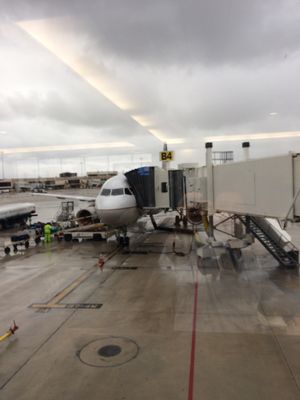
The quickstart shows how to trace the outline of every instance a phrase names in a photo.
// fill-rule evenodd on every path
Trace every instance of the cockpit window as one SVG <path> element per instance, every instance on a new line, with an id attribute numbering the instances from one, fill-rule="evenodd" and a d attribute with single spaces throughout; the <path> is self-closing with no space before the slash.
<path id="1" fill-rule="evenodd" d="M 101 193 L 101 196 L 109 196 L 111 192 L 111 189 L 103 189 Z"/>
<path id="2" fill-rule="evenodd" d="M 125 194 L 130 195 L 132 195 L 132 193 L 129 188 L 125 188 L 124 191 L 125 189 Z"/>
<path id="3" fill-rule="evenodd" d="M 112 189 L 112 191 L 111 195 L 114 196 L 123 195 L 124 193 L 123 188 L 119 188 L 115 189 Z"/>

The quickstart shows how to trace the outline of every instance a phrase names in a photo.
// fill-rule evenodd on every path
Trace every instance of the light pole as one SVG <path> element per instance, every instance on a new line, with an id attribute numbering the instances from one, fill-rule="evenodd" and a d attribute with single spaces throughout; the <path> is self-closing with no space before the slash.
<path id="1" fill-rule="evenodd" d="M 40 161 L 38 157 L 37 159 L 37 177 L 39 180 L 40 176 Z"/>
<path id="2" fill-rule="evenodd" d="M 1 155 L 2 167 L 2 178 L 3 180 L 5 176 L 4 171 L 4 153 L 5 152 L 1 151 Z"/>
<path id="3" fill-rule="evenodd" d="M 62 171 L 63 165 L 63 159 L 61 158 L 59 158 L 60 168 L 60 173 L 64 172 Z"/>
<path id="4" fill-rule="evenodd" d="M 1 150 L 1 154 L 2 168 L 2 179 L 6 178 L 5 177 L 4 170 L 4 152 L 5 151 Z M 0 135 L 7 135 L 8 132 L 4 130 L 0 130 Z"/>
<path id="5" fill-rule="evenodd" d="M 86 159 L 87 158 L 83 157 L 83 171 L 85 177 L 86 175 Z"/>

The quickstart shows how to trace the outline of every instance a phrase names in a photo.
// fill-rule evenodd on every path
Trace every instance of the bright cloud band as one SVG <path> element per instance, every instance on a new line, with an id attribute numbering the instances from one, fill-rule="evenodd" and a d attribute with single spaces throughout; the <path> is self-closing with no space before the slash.
<path id="1" fill-rule="evenodd" d="M 207 142 L 216 142 L 237 141 L 259 140 L 276 139 L 287 138 L 300 137 L 300 131 L 292 131 L 288 132 L 284 132 L 262 133 L 251 134 L 237 135 L 214 136 L 205 137 L 204 140 Z"/>
<path id="2" fill-rule="evenodd" d="M 128 142 L 112 142 L 110 143 L 100 143 L 86 144 L 64 145 L 50 146 L 30 147 L 14 148 L 0 149 L 0 153 L 6 154 L 27 153 L 43 152 L 60 151 L 80 150 L 91 149 L 99 149 L 120 148 L 124 148 L 135 147 L 134 145 Z"/>

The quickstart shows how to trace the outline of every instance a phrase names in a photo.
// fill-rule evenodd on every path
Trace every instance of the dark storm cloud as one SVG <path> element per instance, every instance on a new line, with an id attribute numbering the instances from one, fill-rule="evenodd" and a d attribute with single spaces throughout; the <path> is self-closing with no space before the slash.
<path id="1" fill-rule="evenodd" d="M 137 0 L 101 1 L 34 1 L 6 1 L 7 14 L 18 19 L 48 18 L 54 16 L 72 16 L 79 17 L 82 25 L 91 42 L 92 47 L 96 44 L 112 54 L 128 59 L 155 64 L 167 63 L 186 64 L 192 61 L 202 63 L 239 63 L 259 59 L 274 58 L 283 58 L 299 49 L 300 21 L 300 3 L 296 0 L 255 0 L 249 1 L 233 0 L 187 1 L 165 0 L 154 0 L 150 2 Z"/>
<path id="2" fill-rule="evenodd" d="M 104 13 L 99 12 L 99 18 L 89 20 L 93 40 L 99 40 L 100 45 L 125 58 L 131 58 L 144 62 L 156 64 L 164 63 L 187 64 L 191 62 L 198 62 L 203 64 L 218 63 L 240 63 L 259 58 L 280 58 L 299 48 L 300 20 L 300 4 L 273 0 L 263 1 L 259 0 L 249 1 L 231 0 L 223 1 L 212 0 L 195 2 L 187 1 L 176 2 L 172 1 L 139 2 L 128 8 L 128 3 L 123 2 L 117 7 L 111 6 L 106 9 Z"/>
<path id="3" fill-rule="evenodd" d="M 152 122 L 151 128 L 159 129 L 172 138 L 183 137 L 186 141 L 178 151 L 186 154 L 184 160 L 189 162 L 189 148 L 202 148 L 204 137 L 209 135 L 299 130 L 300 124 L 299 108 L 300 28 L 300 0 L 294 0 L 218 0 L 195 1 L 159 0 L 146 1 L 138 0 L 99 1 L 65 0 L 2 0 L 1 13 L 2 21 L 20 21 L 45 18 L 51 38 L 73 48 L 77 59 L 86 61 L 87 70 L 108 81 L 121 97 L 127 99 L 130 106 L 122 111 L 105 98 L 100 87 L 98 92 L 90 86 L 84 76 L 76 73 L 62 61 L 63 57 L 55 56 L 36 40 L 13 23 L 10 29 L 19 30 L 0 38 L 0 49 L 2 60 L 0 67 L 0 106 L 1 128 L 13 134 L 1 137 L 4 146 L 9 147 L 71 143 L 128 140 L 136 145 L 133 151 L 148 151 L 157 154 L 161 143 L 129 118 L 129 114 L 139 115 Z M 260 155 L 274 153 L 297 147 L 297 139 L 284 141 L 285 147 L 272 141 L 259 142 L 255 148 L 260 150 Z M 60 32 L 56 31 L 55 19 L 51 17 L 72 17 L 60 20 Z M 235 146 L 219 143 L 217 148 L 227 150 Z M 274 111 L 279 113 L 274 118 L 268 114 Z M 56 154 L 42 154 L 42 159 Z M 61 152 L 61 157 L 67 157 L 68 153 Z M 194 155 L 199 159 L 201 151 Z M 82 157 L 90 153 L 81 152 Z M 96 154 L 105 154 L 104 150 Z"/>
<path id="4" fill-rule="evenodd" d="M 32 92 L 25 94 L 18 92 L 12 93 L 6 97 L 0 93 L 0 116 L 2 120 L 8 120 L 16 118 L 25 118 L 29 119 L 36 118 L 45 118 L 71 125 L 93 127 L 110 127 L 118 125 L 123 126 L 132 124 L 131 120 L 126 114 L 122 113 L 109 103 L 101 100 L 99 93 L 96 100 L 91 96 L 84 99 L 80 95 L 74 97 L 74 90 L 72 97 L 65 93 L 53 90 L 41 95 L 40 93 L 32 91 Z"/>

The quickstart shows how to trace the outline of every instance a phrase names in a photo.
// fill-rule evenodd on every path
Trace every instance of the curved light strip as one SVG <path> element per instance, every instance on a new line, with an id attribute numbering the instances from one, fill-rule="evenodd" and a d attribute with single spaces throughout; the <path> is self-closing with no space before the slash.
<path id="1" fill-rule="evenodd" d="M 102 149 L 117 148 L 132 147 L 136 147 L 132 144 L 127 142 L 112 142 L 110 143 L 104 143 L 82 144 L 66 145 L 46 146 L 32 147 L 12 148 L 0 149 L 0 153 L 6 154 L 27 153 L 43 152 L 60 151 L 78 150 L 93 149 Z"/>
<path id="2" fill-rule="evenodd" d="M 79 76 L 116 106 L 123 111 L 127 111 L 132 119 L 149 132 L 153 136 L 160 141 L 164 143 L 184 143 L 184 138 L 177 138 L 169 139 L 162 133 L 154 133 L 157 130 L 149 129 L 149 126 L 154 126 L 144 118 L 148 117 L 131 114 L 130 111 L 136 108 L 126 97 L 122 95 L 112 82 L 105 76 L 101 76 L 98 65 L 93 65 L 90 59 L 88 63 L 85 57 L 78 57 L 70 43 L 57 36 L 59 29 L 55 29 L 55 23 L 64 23 L 63 26 L 67 26 L 67 19 L 54 18 L 50 20 L 54 23 L 50 32 L 49 27 L 48 20 L 35 20 L 18 22 L 17 25 L 24 31 L 41 44 L 65 64 L 79 75 Z"/>
<path id="3" fill-rule="evenodd" d="M 300 131 L 291 131 L 287 132 L 283 132 L 263 133 L 250 134 L 236 135 L 216 136 L 212 136 L 206 137 L 203 139 L 208 142 L 220 142 L 233 141 L 254 140 L 261 140 L 281 138 L 285 138 L 300 137 Z"/>

